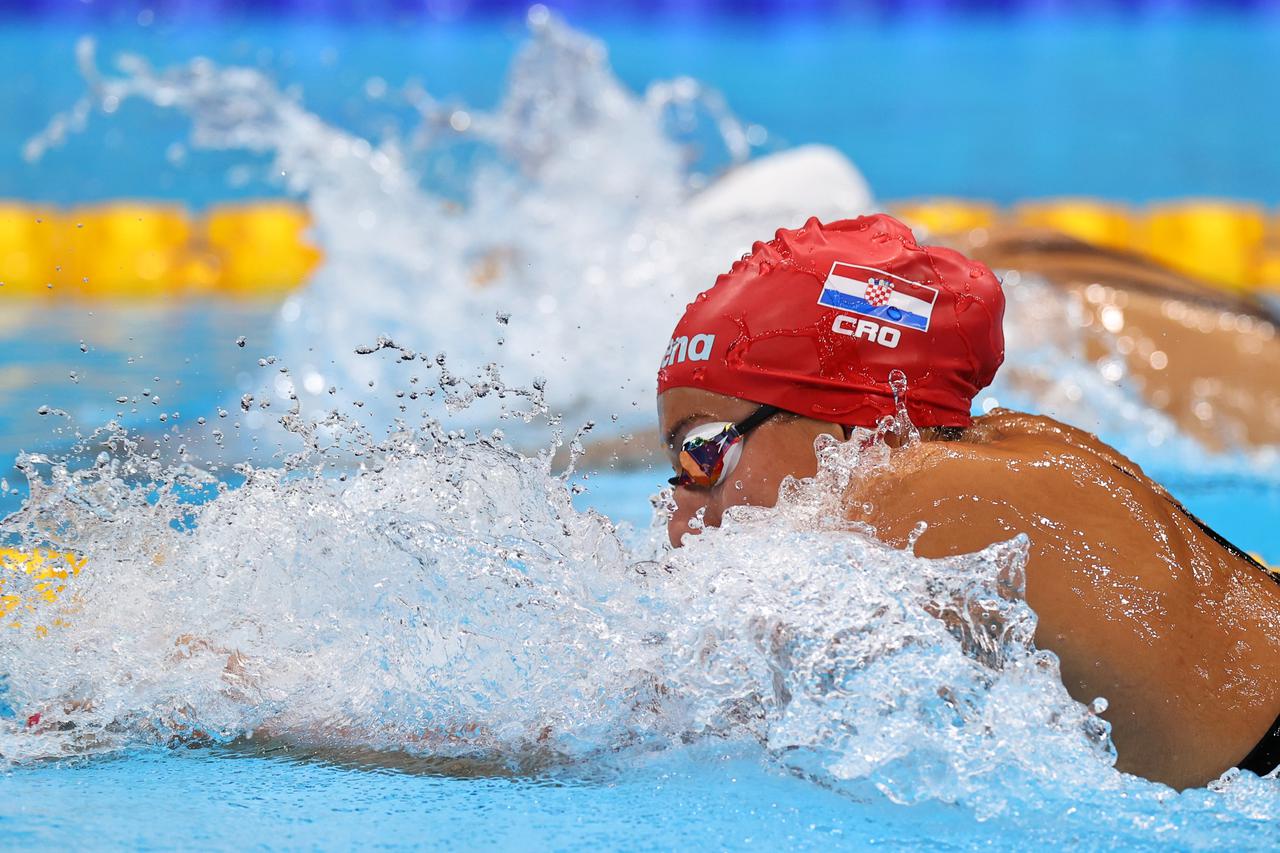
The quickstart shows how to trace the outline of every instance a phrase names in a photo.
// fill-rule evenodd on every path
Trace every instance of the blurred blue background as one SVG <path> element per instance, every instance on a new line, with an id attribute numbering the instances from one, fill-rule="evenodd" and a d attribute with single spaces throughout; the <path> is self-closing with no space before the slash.
<path id="1" fill-rule="evenodd" d="M 687 74 L 720 90 L 738 116 L 769 131 L 765 149 L 818 141 L 835 145 L 861 167 L 880 199 L 949 194 L 1008 202 L 1038 196 L 1084 195 L 1136 202 L 1197 195 L 1280 202 L 1280 120 L 1274 115 L 1280 68 L 1280 2 L 884 2 L 550 3 L 568 22 L 603 39 L 619 77 L 638 91 L 654 80 Z M 489 106 L 501 93 L 506 62 L 525 35 L 526 3 L 449 0 L 414 2 L 129 3 L 63 1 L 0 4 L 0 196 L 68 203 L 131 196 L 178 199 L 198 206 L 217 200 L 279 193 L 281 189 L 257 177 L 228 180 L 227 167 L 245 157 L 196 152 L 175 166 L 169 146 L 187 135 L 186 119 L 134 102 L 33 166 L 20 159 L 22 144 L 85 90 L 72 57 L 77 37 L 92 34 L 105 68 L 119 52 L 136 52 L 161 67 L 197 56 L 261 69 L 298 92 L 307 108 L 334 123 L 378 139 L 397 107 L 365 94 L 384 82 L 389 93 L 415 79 L 437 98 Z"/>

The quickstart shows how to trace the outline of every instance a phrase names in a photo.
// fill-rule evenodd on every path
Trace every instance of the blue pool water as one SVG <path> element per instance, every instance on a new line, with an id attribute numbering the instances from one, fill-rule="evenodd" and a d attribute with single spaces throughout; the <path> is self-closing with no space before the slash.
<path id="1" fill-rule="evenodd" d="M 1134 202 L 1202 194 L 1280 203 L 1280 121 L 1268 107 L 1280 83 L 1280 19 L 1270 12 L 1197 12 L 1160 15 L 989 15 L 969 18 L 806 16 L 799 19 L 591 20 L 586 26 L 608 44 L 612 63 L 622 81 L 638 92 L 655 80 L 687 75 L 717 88 L 741 118 L 768 130 L 767 147 L 819 142 L 835 145 L 860 166 L 882 199 L 945 194 L 1008 201 L 1050 195 L 1091 195 Z M 198 26 L 165 25 L 162 13 L 152 25 L 95 28 L 103 57 L 134 51 L 161 67 L 204 55 L 217 62 L 261 68 L 285 86 L 295 86 L 310 109 L 329 121 L 377 139 L 406 113 L 390 96 L 368 101 L 370 80 L 392 93 L 415 79 L 441 99 L 491 106 L 504 88 L 502 71 L 525 32 L 519 19 L 405 27 L 296 22 L 287 27 L 256 20 L 203 22 Z M 0 27 L 0 195 L 68 203 L 124 196 L 175 198 L 193 204 L 280 191 L 258 171 L 228 179 L 227 168 L 247 161 L 241 156 L 196 151 L 176 161 L 169 147 L 187 136 L 182 118 L 129 103 L 112 120 L 31 168 L 20 160 L 22 147 L 46 123 L 51 107 L 68 106 L 84 90 L 74 63 L 74 45 L 84 27 L 18 18 Z"/>
<path id="2" fill-rule="evenodd" d="M 139 467 L 38 493 L 91 561 L 75 588 L 84 603 L 63 634 L 6 636 L 7 670 L 32 694 L 90 700 L 79 729 L 30 734 L 20 724 L 32 707 L 7 707 L 0 733 L 0 846 L 52 848 L 746 849 L 1275 848 L 1280 840 L 1280 796 L 1273 781 L 1239 778 L 1181 794 L 1113 772 L 1047 660 L 1013 647 L 1001 672 L 978 670 L 909 603 L 915 577 L 993 582 L 990 563 L 942 567 L 835 537 L 803 536 L 757 520 L 712 537 L 671 573 L 657 572 L 645 536 L 663 464 L 587 465 L 571 507 L 558 471 L 494 452 L 472 431 L 498 423 L 529 453 L 550 440 L 512 420 L 462 420 L 469 437 L 399 468 L 378 447 L 272 481 L 292 447 L 274 426 L 293 392 L 276 356 L 305 384 L 312 374 L 340 384 L 334 402 L 380 437 L 397 413 L 398 391 L 447 387 L 431 354 L 446 350 L 464 377 L 488 361 L 552 376 L 548 392 L 577 405 L 569 430 L 590 417 L 607 441 L 647 428 L 649 399 L 602 379 L 652 370 L 627 328 L 656 317 L 654 264 L 680 249 L 661 173 L 638 221 L 586 208 L 571 179 L 527 178 L 520 188 L 537 203 L 526 219 L 495 214 L 459 234 L 422 201 L 335 164 L 303 189 L 332 257 L 309 292 L 282 303 L 0 306 L 0 468 L 20 450 L 65 454 L 81 434 L 117 416 L 145 446 L 121 457 Z M 1134 200 L 1207 192 L 1278 202 L 1280 121 L 1242 107 L 1275 89 L 1277 30 L 1265 15 L 1148 21 L 1056 19 L 889 22 L 676 28 L 599 22 L 620 80 L 634 91 L 658 77 L 689 74 L 720 88 L 739 117 L 769 129 L 763 148 L 827 141 L 850 155 L 882 197 L 955 192 L 1003 199 L 1083 192 Z M 0 194 L 65 202 L 139 194 L 192 203 L 277 191 L 264 151 L 204 150 L 190 140 L 192 123 L 228 117 L 216 103 L 167 112 L 135 98 L 32 165 L 20 165 L 19 147 L 85 88 L 71 66 L 75 27 L 19 21 L 0 28 L 0 116 Z M 212 24 L 203 29 L 119 28 L 98 32 L 100 64 L 127 48 L 164 67 L 200 55 L 266 70 L 326 123 L 272 139 L 277 149 L 342 127 L 378 139 L 387 120 L 406 125 L 405 109 L 368 94 L 421 75 L 434 95 L 484 107 L 509 91 L 501 73 L 524 27 L 501 23 L 417 30 Z M 1280 490 L 1273 456 L 1193 451 L 1144 410 L 1097 427 L 1241 547 L 1280 563 Z M 845 694 L 804 693 L 818 681 L 771 650 L 760 625 L 790 625 L 818 646 L 862 631 L 884 589 L 901 616 L 863 662 L 824 677 L 847 681 Z M 520 241 L 506 232 L 535 227 L 547 212 L 584 241 L 640 246 L 629 254 L 585 257 L 557 244 L 489 296 L 450 265 Z M 236 485 L 191 533 L 176 532 L 163 496 L 128 497 L 126 484 L 145 481 L 152 446 L 168 479 L 183 454 Z M 640 281 L 617 289 L 610 326 L 570 328 L 559 351 L 532 353 L 518 312 L 541 311 L 535 332 L 572 313 L 573 285 L 604 263 Z M 316 317 L 352 327 L 359 344 L 385 332 L 427 355 L 370 369 Z M 1066 353 L 1054 366 L 1102 406 L 1136 399 L 1122 383 L 1101 381 Z M 494 739 L 498 760 L 439 762 L 477 731 Z M 509 198 L 462 169 L 477 207 L 506 209 Z M 556 756 L 515 773 L 509 765 L 534 753 L 547 719 Z M 798 696 L 787 711 L 751 704 L 785 680 Z M 225 671 L 231 646 L 247 652 L 249 687 Z M 212 731 L 216 746 L 156 746 L 192 731 Z M 27 498 L 23 476 L 7 471 L 6 513 Z M 416 254 L 428 225 L 443 234 L 426 270 Z M 590 70 L 557 85 L 611 92 Z M 302 737 L 236 740 L 264 723 Z M 637 133 L 630 101 L 609 144 Z M 362 237 L 351 212 L 372 213 L 382 228 Z M 942 691 L 960 694 L 969 717 L 937 705 Z M 248 459 L 268 473 L 248 482 L 230 466 Z M 619 531 L 583 512 L 593 508 L 630 528 Z M 90 441 L 76 461 L 88 467 L 102 447 Z M 1059 416 L 1093 417 L 1083 403 Z"/>
<path id="3" fill-rule="evenodd" d="M 6 842 L 22 848 L 87 845 L 150 850 L 183 847 L 234 849 L 262 846 L 295 849 L 663 850 L 780 848 L 802 850 L 887 848 L 1024 849 L 1028 846 L 1130 846 L 1125 834 L 1066 817 L 1061 824 L 1043 826 L 971 822 L 955 808 L 936 805 L 886 808 L 871 791 L 856 799 L 833 792 L 802 779 L 764 769 L 757 756 L 706 748 L 626 760 L 625 768 L 602 767 L 529 779 L 489 778 L 465 779 L 278 756 L 269 759 L 203 752 L 134 752 L 73 767 L 62 766 L 14 773 L 0 780 L 8 804 L 3 813 Z M 181 804 L 176 815 L 155 814 L 159 802 Z"/>

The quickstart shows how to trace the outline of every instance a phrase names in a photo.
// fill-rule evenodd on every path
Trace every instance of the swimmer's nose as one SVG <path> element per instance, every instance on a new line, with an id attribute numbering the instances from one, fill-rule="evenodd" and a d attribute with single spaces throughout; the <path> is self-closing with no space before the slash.
<path id="1" fill-rule="evenodd" d="M 668 521 L 668 535 L 670 544 L 674 548 L 681 547 L 683 536 L 687 533 L 693 532 L 689 525 L 695 510 L 689 505 L 693 502 L 689 500 L 687 495 L 680 495 L 685 489 L 677 488 L 675 494 L 676 506 Z"/>
<path id="2" fill-rule="evenodd" d="M 682 547 L 684 534 L 699 532 L 690 528 L 688 516 L 682 518 L 674 514 L 668 521 L 668 534 L 670 545 L 674 548 Z"/>
<path id="3" fill-rule="evenodd" d="M 703 511 L 703 526 L 718 526 L 720 519 L 720 511 L 708 503 L 706 491 L 679 487 L 674 492 L 676 507 L 668 522 L 668 536 L 672 547 L 681 547 L 682 539 L 686 534 L 698 534 L 701 529 L 692 525 L 693 520 L 700 510 Z"/>

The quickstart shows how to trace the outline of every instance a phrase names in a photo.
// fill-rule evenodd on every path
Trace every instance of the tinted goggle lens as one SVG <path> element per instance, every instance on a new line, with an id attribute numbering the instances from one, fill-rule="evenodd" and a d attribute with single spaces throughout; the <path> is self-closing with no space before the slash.
<path id="1" fill-rule="evenodd" d="M 690 486 L 710 488 L 722 483 L 734 469 L 740 456 L 742 436 L 733 423 L 711 423 L 692 429 L 684 440 L 676 462 L 680 472 L 668 481 L 675 486 Z"/>

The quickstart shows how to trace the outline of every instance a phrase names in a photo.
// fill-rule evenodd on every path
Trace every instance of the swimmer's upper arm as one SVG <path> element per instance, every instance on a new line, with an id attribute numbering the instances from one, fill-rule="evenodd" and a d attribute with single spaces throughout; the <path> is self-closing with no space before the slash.
<path id="1" fill-rule="evenodd" d="M 934 558 L 969 553 L 1024 532 L 1031 544 L 1027 566 L 1027 599 L 1038 616 L 1035 644 L 1058 654 L 1064 685 L 1078 702 L 1106 696 L 1121 769 L 1178 783 L 1204 773 L 1203 756 L 1211 741 L 1231 735 L 1214 726 L 1216 682 L 1212 676 L 1228 652 L 1201 621 L 1196 574 L 1226 573 L 1225 556 L 1204 541 L 1157 487 L 1086 450 L 1059 445 L 1043 451 L 1017 444 L 1002 448 L 937 445 L 921 447 L 900 466 L 867 480 L 853 497 L 851 517 L 871 524 L 886 543 L 905 548 L 919 521 L 929 526 L 914 542 L 917 555 Z M 1189 731 L 1200 732 L 1194 744 L 1186 738 Z"/>

